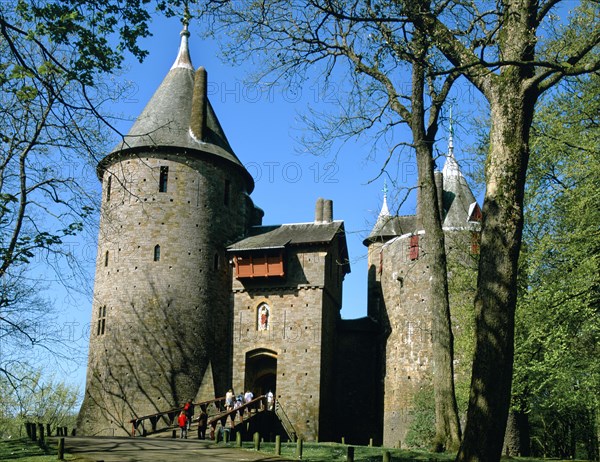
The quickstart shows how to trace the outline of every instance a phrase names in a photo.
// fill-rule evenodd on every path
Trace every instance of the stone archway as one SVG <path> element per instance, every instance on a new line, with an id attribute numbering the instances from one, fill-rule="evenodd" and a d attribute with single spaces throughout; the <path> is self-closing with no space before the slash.
<path id="1" fill-rule="evenodd" d="M 244 384 L 245 390 L 249 390 L 253 392 L 254 396 L 258 396 L 263 395 L 270 391 L 275 395 L 276 391 L 277 361 L 277 352 L 266 349 L 256 349 L 246 353 L 245 364 L 245 377 Z"/>

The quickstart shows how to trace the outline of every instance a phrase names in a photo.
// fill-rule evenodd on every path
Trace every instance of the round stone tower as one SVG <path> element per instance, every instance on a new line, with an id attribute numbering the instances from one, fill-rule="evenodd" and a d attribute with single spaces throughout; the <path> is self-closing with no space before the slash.
<path id="1" fill-rule="evenodd" d="M 254 186 L 252 178 L 235 155 L 229 144 L 207 97 L 207 75 L 203 67 L 194 72 L 188 49 L 188 30 L 184 26 L 178 55 L 171 69 L 123 141 L 99 163 L 97 170 L 102 184 L 102 200 L 86 389 L 78 421 L 78 433 L 89 435 L 118 435 L 131 431 L 131 418 L 168 410 L 196 397 L 199 388 L 222 394 L 229 385 L 230 330 L 230 268 L 225 255 L 226 245 L 243 235 L 250 225 L 260 223 L 261 213 L 253 204 L 249 196 Z"/>

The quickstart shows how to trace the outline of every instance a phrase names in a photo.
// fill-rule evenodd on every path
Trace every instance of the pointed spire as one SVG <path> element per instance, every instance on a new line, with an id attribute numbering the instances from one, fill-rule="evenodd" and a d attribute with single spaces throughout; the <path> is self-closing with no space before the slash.
<path id="1" fill-rule="evenodd" d="M 448 154 L 449 158 L 454 156 L 453 135 L 452 112 L 452 107 L 450 107 L 449 122 L 449 128 L 448 149 Z"/>
<path id="2" fill-rule="evenodd" d="M 448 142 L 448 149 L 446 161 L 442 171 L 444 178 L 455 177 L 462 177 L 461 171 L 454 155 L 453 134 L 452 107 L 450 109 L 449 125 Z"/>
<path id="3" fill-rule="evenodd" d="M 188 20 L 186 15 L 183 21 L 183 29 L 180 33 L 181 41 L 178 54 L 176 59 L 171 68 L 172 69 L 179 68 L 183 68 L 187 69 L 194 70 L 189 53 L 189 49 L 188 40 L 190 34 L 188 30 Z"/>
<path id="4" fill-rule="evenodd" d="M 390 215 L 389 209 L 387 203 L 387 195 L 388 191 L 387 182 L 384 178 L 384 185 L 382 190 L 383 194 L 383 202 L 381 210 L 379 214 L 379 217 L 389 217 Z"/>

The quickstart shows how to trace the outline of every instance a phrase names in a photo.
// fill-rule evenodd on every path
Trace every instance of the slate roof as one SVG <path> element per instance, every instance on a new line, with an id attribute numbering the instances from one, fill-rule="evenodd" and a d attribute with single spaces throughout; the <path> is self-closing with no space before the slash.
<path id="1" fill-rule="evenodd" d="M 123 140 L 98 165 L 99 176 L 115 157 L 130 152 L 176 148 L 178 152 L 184 152 L 188 155 L 213 156 L 231 163 L 242 170 L 248 185 L 248 193 L 254 188 L 253 179 L 236 156 L 228 141 L 211 104 L 207 100 L 207 123 L 204 141 L 197 140 L 190 134 L 190 125 L 195 72 L 189 56 L 188 41 L 189 32 L 185 28 L 181 35 L 181 42 L 178 55 L 172 67 Z"/>
<path id="2" fill-rule="evenodd" d="M 362 242 L 366 247 L 371 243 L 379 241 L 386 241 L 394 237 L 413 232 L 417 230 L 417 219 L 416 215 L 397 216 L 385 215 L 380 215 L 377 220 L 377 221 L 368 237 Z"/>
<path id="3" fill-rule="evenodd" d="M 342 221 L 334 221 L 330 223 L 302 223 L 252 227 L 249 232 L 248 236 L 235 243 L 228 246 L 228 252 L 271 249 L 284 248 L 290 245 L 329 243 L 339 234 L 343 235 L 345 246 L 345 235 L 344 226 Z"/>
<path id="4" fill-rule="evenodd" d="M 443 183 L 442 201 L 444 210 L 444 218 L 442 224 L 443 229 L 448 230 L 455 229 L 476 229 L 479 225 L 469 220 L 474 211 L 476 204 L 476 200 L 454 156 L 454 151 L 451 126 L 450 128 L 448 151 L 442 173 Z M 401 235 L 417 231 L 417 215 L 403 216 L 394 216 L 390 215 L 385 196 L 384 196 L 383 206 L 376 222 L 370 234 L 363 242 L 365 246 L 378 241 L 385 241 Z"/>
<path id="5" fill-rule="evenodd" d="M 443 228 L 465 228 L 470 226 L 468 221 L 473 205 L 476 200 L 465 178 L 462 174 L 456 160 L 451 151 L 447 157 L 443 172 L 443 201 L 445 212 L 445 217 L 443 223 Z"/>

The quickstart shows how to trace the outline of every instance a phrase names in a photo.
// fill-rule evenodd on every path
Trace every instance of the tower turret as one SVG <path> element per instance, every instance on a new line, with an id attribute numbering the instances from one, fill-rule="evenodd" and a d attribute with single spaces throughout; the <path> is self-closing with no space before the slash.
<path id="1" fill-rule="evenodd" d="M 86 390 L 78 421 L 78 431 L 83 434 L 124 434 L 130 431 L 129 419 L 173 408 L 196 396 L 200 386 L 223 393 L 229 384 L 229 316 L 230 268 L 226 261 L 225 246 L 243 235 L 259 214 L 249 196 L 254 186 L 252 178 L 232 150 L 206 94 L 206 72 L 202 67 L 195 73 L 189 54 L 187 25 L 185 25 L 176 61 L 126 136 L 98 165 L 97 171 L 103 187 Z"/>

